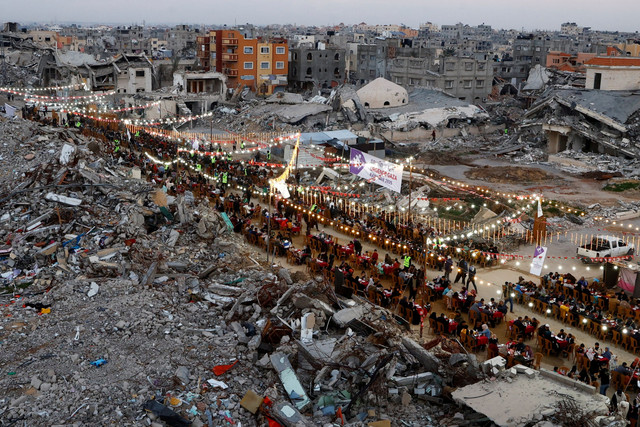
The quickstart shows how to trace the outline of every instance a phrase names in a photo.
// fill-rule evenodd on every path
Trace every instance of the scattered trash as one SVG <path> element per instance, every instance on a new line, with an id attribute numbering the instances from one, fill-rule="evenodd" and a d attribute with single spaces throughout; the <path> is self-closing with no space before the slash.
<path id="1" fill-rule="evenodd" d="M 87 294 L 88 297 L 92 297 L 96 295 L 99 291 L 99 286 L 97 283 L 93 282 L 90 285 L 90 289 Z"/>
<path id="2" fill-rule="evenodd" d="M 226 383 L 214 379 L 211 379 L 207 380 L 208 383 L 209 384 L 214 388 L 218 388 L 227 389 L 228 387 Z"/>
<path id="3" fill-rule="evenodd" d="M 96 360 L 90 363 L 90 364 L 96 367 L 99 367 L 109 362 L 106 361 L 108 360 L 102 359 L 98 359 Z"/>
<path id="4" fill-rule="evenodd" d="M 151 412 L 159 418 L 170 426 L 175 427 L 186 427 L 192 425 L 191 421 L 184 418 L 166 406 L 154 400 L 147 400 L 143 406 L 143 410 L 144 409 Z"/>
<path id="5" fill-rule="evenodd" d="M 218 365 L 213 367 L 212 370 L 215 374 L 215 375 L 219 376 L 222 375 L 231 369 L 237 362 L 238 364 L 238 359 L 231 364 L 225 365 Z"/>
<path id="6" fill-rule="evenodd" d="M 262 404 L 264 399 L 260 396 L 256 394 L 253 390 L 248 390 L 240 402 L 240 405 L 251 413 L 255 414 L 258 410 Z"/>

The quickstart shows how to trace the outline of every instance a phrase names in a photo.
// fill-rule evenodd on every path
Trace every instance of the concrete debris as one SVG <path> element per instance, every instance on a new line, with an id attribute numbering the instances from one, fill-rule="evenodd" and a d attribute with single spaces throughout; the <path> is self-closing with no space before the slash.
<path id="1" fill-rule="evenodd" d="M 598 416 L 605 416 L 609 414 L 608 397 L 595 393 L 595 388 L 588 386 L 592 390 L 585 390 L 574 386 L 578 381 L 565 377 L 563 382 L 546 375 L 529 375 L 526 367 L 518 368 L 522 365 L 516 365 L 515 370 L 522 373 L 515 376 L 503 377 L 493 381 L 483 381 L 457 389 L 452 394 L 453 399 L 461 405 L 465 405 L 487 416 L 496 424 L 500 426 L 525 425 L 545 421 L 557 422 L 558 416 L 568 411 L 561 405 L 566 405 L 565 400 L 572 402 L 574 412 L 566 415 L 575 419 L 582 417 L 594 418 Z M 501 404 L 496 405 L 497 398 Z M 494 364 L 500 362 L 496 360 Z"/>

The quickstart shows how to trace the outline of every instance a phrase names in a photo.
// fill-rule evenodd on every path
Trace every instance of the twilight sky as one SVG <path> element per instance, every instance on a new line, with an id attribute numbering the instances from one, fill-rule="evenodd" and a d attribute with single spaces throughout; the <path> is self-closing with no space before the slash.
<path id="1" fill-rule="evenodd" d="M 1 0 L 0 21 L 63 23 L 67 22 L 141 24 L 144 20 L 148 24 L 165 23 L 212 24 L 286 24 L 319 25 L 344 23 L 393 24 L 402 23 L 415 28 L 419 23 L 429 21 L 439 25 L 461 22 L 472 25 L 485 23 L 498 28 L 559 30 L 561 23 L 569 21 L 600 30 L 640 31 L 640 0 L 615 0 L 609 3 L 598 0 L 406 0 L 281 0 L 269 2 L 262 0 L 111 0 L 107 1 L 87 0 L 37 0 L 19 1 Z"/>

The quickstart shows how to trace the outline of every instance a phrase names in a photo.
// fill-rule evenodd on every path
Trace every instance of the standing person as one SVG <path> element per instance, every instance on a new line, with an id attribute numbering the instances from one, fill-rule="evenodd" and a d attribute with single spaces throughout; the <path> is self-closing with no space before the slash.
<path id="1" fill-rule="evenodd" d="M 362 246 L 361 242 L 357 239 L 354 239 L 353 241 L 355 254 L 358 256 L 360 256 L 362 252 Z"/>
<path id="2" fill-rule="evenodd" d="M 622 387 L 618 387 L 617 391 L 614 393 L 610 401 L 610 408 L 612 413 L 617 411 L 620 404 L 627 401 L 625 393 L 623 391 Z"/>
<path id="3" fill-rule="evenodd" d="M 603 364 L 601 368 L 599 373 L 600 383 L 600 391 L 599 389 L 600 394 L 606 396 L 606 392 L 610 385 L 610 375 L 606 365 Z"/>
<path id="4" fill-rule="evenodd" d="M 448 282 L 450 279 L 450 274 L 452 271 L 453 265 L 453 261 L 451 257 L 452 256 L 448 256 L 446 261 L 445 262 L 444 268 L 445 272 L 444 277 Z"/>
<path id="5" fill-rule="evenodd" d="M 436 132 L 434 128 L 432 131 L 432 141 L 435 141 L 436 137 Z"/>
<path id="6" fill-rule="evenodd" d="M 409 281 L 409 300 L 414 302 L 417 295 L 417 280 L 415 274 Z"/>
<path id="7" fill-rule="evenodd" d="M 462 283 L 464 286 L 467 275 L 468 270 L 468 266 L 467 262 L 463 259 L 461 259 L 458 263 L 458 271 L 453 284 L 458 283 L 459 280 L 462 279 Z"/>
<path id="8" fill-rule="evenodd" d="M 513 313 L 513 298 L 512 293 L 514 293 L 513 286 L 513 284 L 509 282 L 505 282 L 505 285 L 503 294 L 505 301 L 505 306 L 507 302 L 510 304 L 510 312 Z"/>
<path id="9" fill-rule="evenodd" d="M 407 270 L 410 268 L 411 264 L 411 257 L 408 253 L 404 255 L 403 264 L 404 268 Z"/>
<path id="10" fill-rule="evenodd" d="M 469 265 L 468 270 L 468 278 L 466 283 L 466 287 L 469 288 L 469 283 L 473 284 L 474 288 L 477 293 L 477 287 L 475 281 L 476 271 L 476 267 L 472 265 Z"/>

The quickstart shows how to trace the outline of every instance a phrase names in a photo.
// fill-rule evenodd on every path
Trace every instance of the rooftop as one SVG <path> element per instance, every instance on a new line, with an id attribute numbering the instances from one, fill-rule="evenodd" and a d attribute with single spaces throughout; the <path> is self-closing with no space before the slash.
<path id="1" fill-rule="evenodd" d="M 630 57 L 595 57 L 585 62 L 585 65 L 590 66 L 608 66 L 631 67 L 640 67 L 640 58 Z"/>

